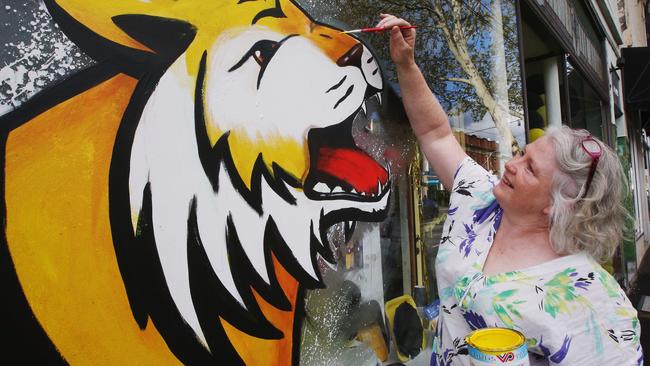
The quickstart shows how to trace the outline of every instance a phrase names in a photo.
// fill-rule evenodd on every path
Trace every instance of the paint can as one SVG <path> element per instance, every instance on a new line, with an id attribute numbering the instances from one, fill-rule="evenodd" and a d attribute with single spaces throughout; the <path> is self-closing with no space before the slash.
<path id="1" fill-rule="evenodd" d="M 515 330 L 504 328 L 483 328 L 475 331 L 469 334 L 465 340 L 468 346 L 470 361 L 471 366 L 491 366 L 495 365 L 504 366 L 530 366 L 525 338 L 523 334 Z"/>

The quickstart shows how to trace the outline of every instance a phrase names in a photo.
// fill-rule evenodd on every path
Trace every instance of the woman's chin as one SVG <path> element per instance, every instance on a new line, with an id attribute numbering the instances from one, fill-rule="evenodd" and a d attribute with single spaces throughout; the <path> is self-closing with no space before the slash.
<path id="1" fill-rule="evenodd" d="M 506 187 L 502 184 L 497 184 L 494 188 L 493 190 L 493 194 L 497 202 L 501 206 L 506 194 Z"/>

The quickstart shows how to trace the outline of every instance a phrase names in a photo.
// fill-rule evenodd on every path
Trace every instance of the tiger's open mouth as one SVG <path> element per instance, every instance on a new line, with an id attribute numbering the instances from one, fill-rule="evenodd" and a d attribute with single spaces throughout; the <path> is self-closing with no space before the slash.
<path id="1" fill-rule="evenodd" d="M 356 145 L 352 135 L 352 125 L 355 120 L 367 124 L 373 116 L 378 114 L 381 103 L 381 95 L 377 93 L 367 97 L 357 111 L 338 124 L 324 128 L 311 129 L 308 136 L 308 142 L 310 158 L 310 170 L 305 180 L 304 189 L 305 195 L 312 200 L 347 200 L 365 202 L 379 202 L 390 190 L 390 172 L 388 168 L 383 166 Z"/>

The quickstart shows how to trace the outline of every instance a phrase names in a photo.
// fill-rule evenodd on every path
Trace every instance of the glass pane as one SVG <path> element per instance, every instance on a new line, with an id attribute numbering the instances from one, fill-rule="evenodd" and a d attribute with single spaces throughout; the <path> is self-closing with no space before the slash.
<path id="1" fill-rule="evenodd" d="M 569 84 L 570 111 L 571 117 L 572 128 L 582 128 L 588 130 L 595 136 L 601 139 L 603 138 L 602 123 L 602 113 L 601 100 L 598 95 L 576 68 L 572 65 L 570 61 L 567 61 L 567 68 Z"/>
<path id="2" fill-rule="evenodd" d="M 435 278 L 435 260 L 440 242 L 442 237 L 442 227 L 447 216 L 449 197 L 449 192 L 443 187 L 436 174 L 429 166 L 430 165 L 423 159 L 422 170 L 422 176 L 420 196 L 420 210 L 422 218 L 421 230 L 424 255 L 426 266 L 426 293 L 427 305 L 438 299 L 438 290 Z"/>
<path id="3" fill-rule="evenodd" d="M 559 124 L 566 120 L 566 113 L 562 110 L 567 104 L 563 102 L 564 94 L 564 86 L 562 74 L 563 62 L 561 47 L 553 38 L 548 36 L 547 32 L 532 9 L 522 2 L 522 30 L 523 50 L 525 61 L 525 73 L 529 136 L 529 142 L 533 142 L 544 134 L 544 129 L 552 124 Z"/>
<path id="4" fill-rule="evenodd" d="M 358 1 L 352 6 L 345 0 L 316 1 L 302 0 L 304 4 L 322 19 L 350 30 L 377 24 L 379 12 L 397 14 L 418 26 L 418 42 L 416 46 L 416 59 L 432 89 L 449 115 L 453 127 L 464 135 L 471 135 L 497 142 L 497 161 L 500 166 L 511 156 L 512 148 L 517 149 L 525 144 L 517 27 L 515 1 L 459 0 L 438 0 Z M 372 44 L 384 63 L 384 70 L 391 80 L 396 81 L 394 66 L 390 60 L 386 34 L 360 34 L 361 38 Z"/>
<path id="5" fill-rule="evenodd" d="M 374 26 L 379 20 L 378 13 L 390 13 L 398 15 L 418 26 L 417 61 L 427 81 L 447 112 L 456 137 L 472 158 L 494 174 L 500 175 L 506 161 L 526 143 L 523 116 L 521 78 L 515 1 L 501 0 L 363 0 L 352 3 L 346 0 L 301 0 L 301 4 L 317 19 L 348 30 Z M 419 154 L 402 153 L 401 168 L 395 175 L 391 209 L 388 219 L 380 225 L 375 237 L 370 223 L 361 234 L 358 227 L 354 235 L 363 235 L 363 252 L 380 253 L 381 270 L 372 276 L 355 275 L 342 264 L 324 274 L 325 281 L 346 292 L 349 285 L 337 285 L 349 280 L 359 288 L 358 303 L 377 301 L 387 320 L 384 335 L 389 354 L 383 365 L 399 361 L 409 365 L 430 365 L 433 322 L 426 314 L 428 310 L 435 309 L 437 293 L 434 263 L 438 246 L 443 237 L 442 226 L 447 216 L 449 194 L 441 184 L 436 173 Z M 337 290 L 333 290 L 329 288 L 311 292 L 306 303 L 308 318 L 303 328 L 304 339 L 301 348 L 301 365 L 342 364 L 373 364 L 372 351 L 376 358 L 383 350 L 367 337 L 349 332 L 335 338 L 331 334 L 342 334 L 335 315 L 349 303 Z M 395 335 L 391 326 L 391 305 L 405 299 L 412 301 L 422 322 L 424 345 L 414 359 L 403 359 L 397 351 Z M 394 66 L 390 61 L 387 34 L 374 33 L 357 35 L 374 48 L 391 88 L 399 92 Z M 397 124 L 406 130 L 405 138 L 386 135 L 399 146 L 412 148 L 416 145 L 403 116 L 399 119 L 383 118 L 374 127 L 386 130 Z M 370 263 L 364 253 L 364 268 L 375 265 Z M 383 291 L 381 298 L 374 292 L 378 287 Z M 321 336 L 313 336 L 318 328 Z"/>
<path id="6" fill-rule="evenodd" d="M 642 258 L 637 258 L 636 254 L 635 235 L 635 218 L 636 216 L 633 190 L 629 190 L 623 202 L 626 209 L 630 214 L 626 219 L 626 227 L 623 242 L 622 269 L 625 273 L 625 285 L 635 277 L 638 261 Z M 624 172 L 626 177 L 626 181 L 632 182 L 631 174 L 631 159 L 629 145 L 629 139 L 625 136 L 621 136 L 617 138 L 617 154 L 623 167 Z"/>

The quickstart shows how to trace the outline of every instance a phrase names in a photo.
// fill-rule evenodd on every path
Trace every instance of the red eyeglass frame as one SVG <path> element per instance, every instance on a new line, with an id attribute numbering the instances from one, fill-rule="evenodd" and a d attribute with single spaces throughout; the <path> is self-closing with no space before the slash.
<path id="1" fill-rule="evenodd" d="M 585 152 L 592 160 L 588 177 L 585 185 L 585 189 L 581 199 L 584 198 L 589 190 L 597 165 L 602 154 L 602 147 L 599 142 L 594 139 L 592 135 L 589 135 L 583 139 L 580 144 L 582 148 Z M 596 144 L 599 148 L 598 152 L 594 151 L 590 151 L 585 145 L 586 141 L 591 141 Z"/>

